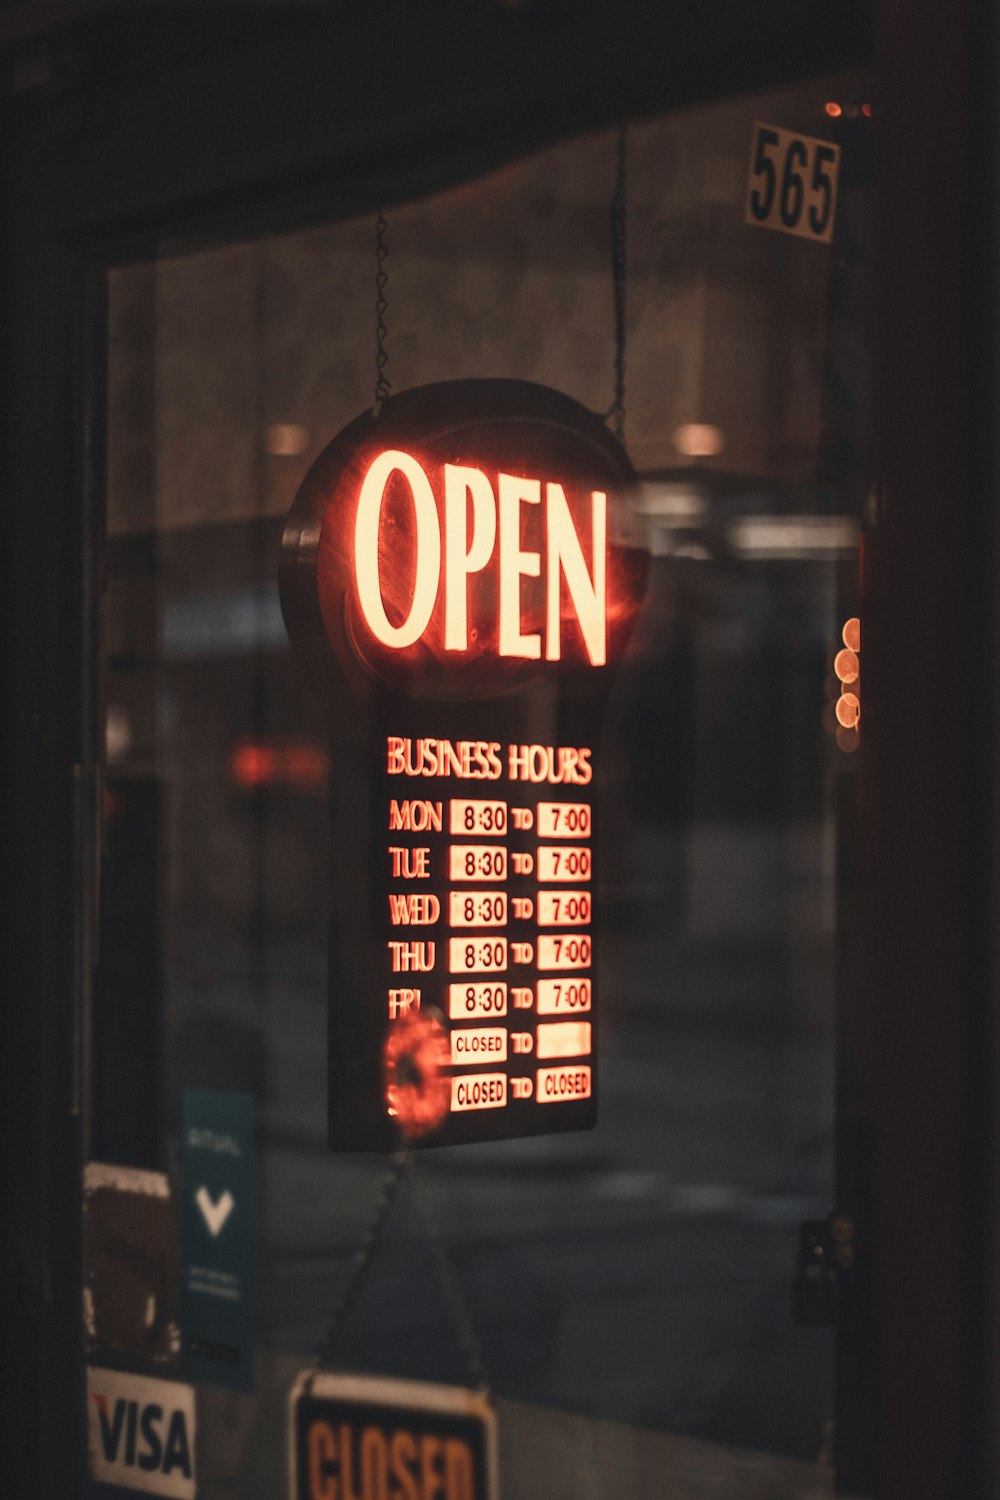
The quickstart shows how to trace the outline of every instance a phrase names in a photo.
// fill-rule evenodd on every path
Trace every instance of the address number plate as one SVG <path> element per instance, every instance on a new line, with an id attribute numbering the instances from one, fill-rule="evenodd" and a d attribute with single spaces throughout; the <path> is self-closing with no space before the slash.
<path id="1" fill-rule="evenodd" d="M 841 150 L 833 143 L 758 122 L 754 127 L 750 159 L 750 170 L 744 222 L 828 244 L 833 236 Z"/>

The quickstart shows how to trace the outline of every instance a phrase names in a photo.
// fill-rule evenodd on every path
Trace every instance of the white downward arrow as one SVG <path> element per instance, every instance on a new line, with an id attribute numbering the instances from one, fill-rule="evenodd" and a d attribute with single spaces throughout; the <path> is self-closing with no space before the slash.
<path id="1" fill-rule="evenodd" d="M 195 1201 L 201 1212 L 211 1235 L 217 1237 L 235 1206 L 235 1201 L 229 1189 L 224 1190 L 217 1203 L 214 1204 L 206 1186 L 201 1185 L 195 1195 Z"/>

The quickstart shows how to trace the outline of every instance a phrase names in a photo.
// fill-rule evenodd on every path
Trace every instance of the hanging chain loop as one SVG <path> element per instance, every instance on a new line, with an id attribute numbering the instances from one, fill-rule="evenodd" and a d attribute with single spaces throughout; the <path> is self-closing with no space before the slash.
<path id="1" fill-rule="evenodd" d="M 614 362 L 614 400 L 607 416 L 611 419 L 616 437 L 623 443 L 625 434 L 625 389 L 627 233 L 627 127 L 623 122 L 618 132 L 615 186 L 611 202 L 611 240 L 613 283 L 615 355 Z"/>
<path id="2" fill-rule="evenodd" d="M 313 1361 L 314 1370 L 323 1370 L 334 1359 L 349 1317 L 378 1248 L 382 1243 L 390 1209 L 406 1174 L 409 1179 L 412 1196 L 432 1259 L 439 1284 L 471 1384 L 488 1394 L 489 1383 L 481 1348 L 434 1212 L 418 1170 L 412 1150 L 407 1146 L 395 1153 L 379 1189 L 372 1216 L 353 1260 L 349 1276 L 336 1304 L 321 1345 Z"/>
<path id="3" fill-rule="evenodd" d="M 335 1306 L 321 1344 L 313 1362 L 316 1368 L 323 1369 L 333 1356 L 342 1336 L 346 1323 L 371 1264 L 376 1249 L 381 1242 L 389 1210 L 399 1188 L 408 1152 L 403 1150 L 394 1154 L 391 1164 L 380 1185 L 371 1219 L 353 1259 L 350 1274 Z"/>
<path id="4" fill-rule="evenodd" d="M 488 1394 L 489 1382 L 480 1344 L 427 1192 L 425 1184 L 418 1174 L 416 1163 L 411 1154 L 408 1162 L 415 1203 L 423 1224 L 426 1240 L 432 1256 L 443 1296 L 449 1311 L 456 1336 L 472 1384 Z"/>
<path id="5" fill-rule="evenodd" d="M 379 209 L 376 219 L 375 334 L 376 349 L 375 360 L 374 414 L 379 415 L 382 403 L 390 395 L 391 385 L 384 372 L 388 358 L 386 343 L 388 330 L 385 320 L 388 304 L 386 293 L 388 274 L 385 267 L 388 251 L 385 235 L 388 226 L 383 211 Z"/>

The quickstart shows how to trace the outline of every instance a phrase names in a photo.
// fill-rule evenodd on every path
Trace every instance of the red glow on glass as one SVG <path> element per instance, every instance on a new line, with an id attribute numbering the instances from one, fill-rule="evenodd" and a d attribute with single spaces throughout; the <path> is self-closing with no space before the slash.
<path id="1" fill-rule="evenodd" d="M 828 101 L 825 105 L 825 111 L 827 115 L 833 118 L 840 117 L 843 112 L 842 107 L 838 102 L 832 101 Z"/>
<path id="2" fill-rule="evenodd" d="M 329 770 L 328 754 L 321 746 L 307 742 L 271 742 L 244 740 L 235 745 L 229 757 L 229 775 L 236 784 L 246 790 L 267 786 L 287 786 L 302 789 L 319 789 L 325 784 Z"/>
<path id="3" fill-rule="evenodd" d="M 871 103 L 866 102 L 861 105 L 861 112 L 866 117 L 871 118 L 873 112 Z"/>
<path id="4" fill-rule="evenodd" d="M 449 1110 L 451 1097 L 450 1068 L 450 1050 L 447 1032 L 438 1017 L 426 1013 L 403 1016 L 391 1026 L 384 1047 L 384 1072 L 387 1107 L 403 1134 L 414 1139 L 426 1135 L 441 1125 Z"/>

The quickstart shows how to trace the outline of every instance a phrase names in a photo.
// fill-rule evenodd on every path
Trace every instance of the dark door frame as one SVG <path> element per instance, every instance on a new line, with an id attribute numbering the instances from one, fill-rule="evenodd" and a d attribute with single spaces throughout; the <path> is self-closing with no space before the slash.
<path id="1" fill-rule="evenodd" d="M 388 0 L 326 8 L 101 5 L 20 38 L 5 33 L 0 171 L 8 213 L 0 242 L 3 312 L 0 478 L 7 514 L 4 600 L 13 794 L 8 800 L 3 1134 L 9 1194 L 1 1325 L 13 1380 L 4 1415 L 3 1468 L 28 1496 L 78 1493 L 83 1439 L 80 1268 L 81 1078 L 95 915 L 99 761 L 92 680 L 102 498 L 104 282 L 107 266 L 172 247 L 296 227 L 437 189 L 523 150 L 625 117 L 873 62 L 869 0 L 687 3 L 668 18 L 653 0 L 533 0 L 430 5 Z M 878 1228 L 855 1314 L 876 1372 L 859 1484 L 880 1457 L 885 1497 L 969 1497 L 994 1493 L 990 1442 L 994 1112 L 993 701 L 998 638 L 993 612 L 995 194 L 992 30 L 986 0 L 880 0 L 882 250 L 875 293 L 882 498 L 864 581 L 865 729 L 863 733 L 859 974 L 852 1032 Z M 914 705 L 932 679 L 936 708 L 914 728 Z"/>

